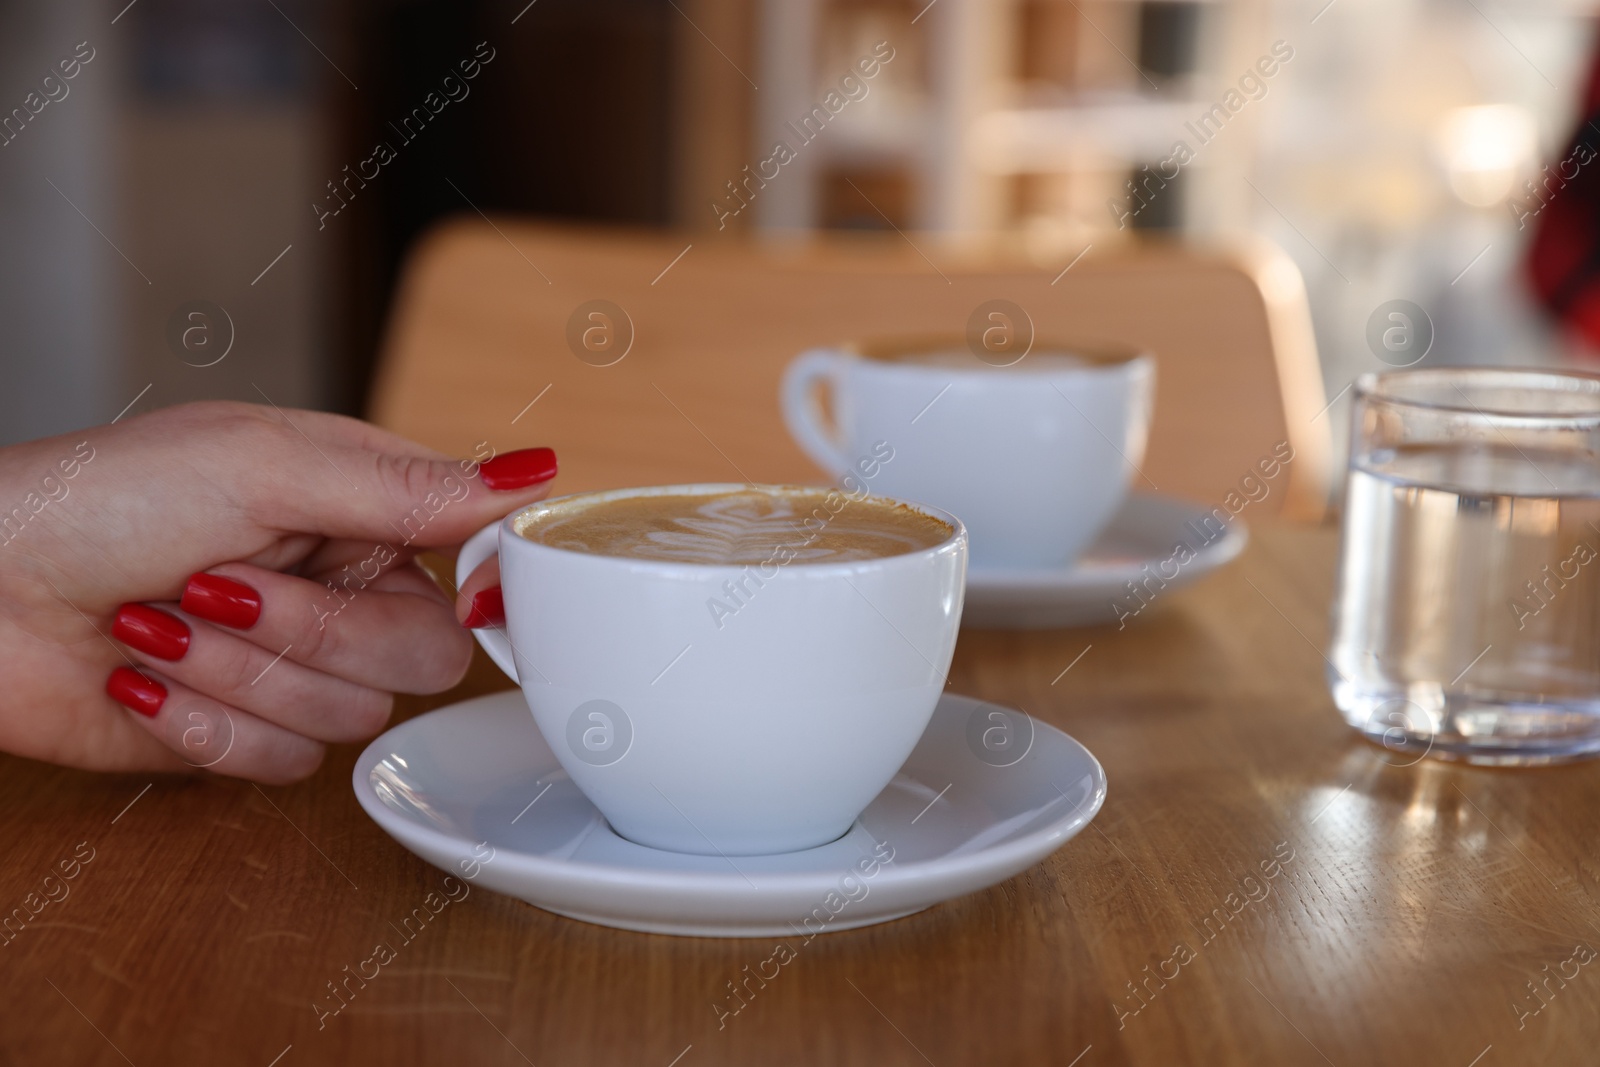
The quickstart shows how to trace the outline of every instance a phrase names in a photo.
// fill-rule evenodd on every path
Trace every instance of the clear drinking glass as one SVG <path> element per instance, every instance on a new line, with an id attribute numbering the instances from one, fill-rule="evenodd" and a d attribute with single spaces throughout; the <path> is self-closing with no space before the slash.
<path id="1" fill-rule="evenodd" d="M 1600 377 L 1576 373 L 1514 369 L 1442 368 L 1365 375 L 1357 382 L 1329 674 L 1334 699 L 1349 724 L 1388 748 L 1486 764 L 1546 764 L 1600 753 Z"/>

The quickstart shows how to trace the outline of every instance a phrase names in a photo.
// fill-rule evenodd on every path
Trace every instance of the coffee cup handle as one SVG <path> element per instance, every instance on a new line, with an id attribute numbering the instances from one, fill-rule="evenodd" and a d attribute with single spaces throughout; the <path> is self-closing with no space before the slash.
<path id="1" fill-rule="evenodd" d="M 499 553 L 499 535 L 501 520 L 497 520 L 475 534 L 464 543 L 457 557 L 455 581 L 458 589 L 476 568 Z M 520 684 L 510 642 L 504 626 L 474 628 L 473 635 L 495 664 L 515 682 Z"/>
<path id="2" fill-rule="evenodd" d="M 835 349 L 818 348 L 803 352 L 790 363 L 783 377 L 780 393 L 781 409 L 787 429 L 802 449 L 815 463 L 835 477 L 851 464 L 837 440 L 837 427 L 826 427 L 814 393 L 814 385 L 821 381 L 834 397 L 836 410 L 844 366 L 849 358 Z"/>

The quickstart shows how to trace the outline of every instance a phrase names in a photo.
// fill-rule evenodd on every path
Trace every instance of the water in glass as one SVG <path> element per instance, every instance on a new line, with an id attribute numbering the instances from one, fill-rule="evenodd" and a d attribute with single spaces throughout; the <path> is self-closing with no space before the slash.
<path id="1" fill-rule="evenodd" d="M 1345 504 L 1344 535 L 1329 676 L 1336 702 L 1350 724 L 1391 749 L 1490 763 L 1548 762 L 1600 752 L 1600 465 L 1592 455 L 1567 449 L 1548 452 L 1488 441 L 1467 449 L 1445 442 L 1371 450 L 1352 459 Z"/>

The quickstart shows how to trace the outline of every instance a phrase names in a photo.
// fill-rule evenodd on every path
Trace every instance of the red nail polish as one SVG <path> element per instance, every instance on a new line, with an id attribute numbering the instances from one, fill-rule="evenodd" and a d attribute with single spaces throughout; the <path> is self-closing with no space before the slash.
<path id="1" fill-rule="evenodd" d="M 468 615 L 463 624 L 466 628 L 473 629 L 504 625 L 505 617 L 502 586 L 494 586 L 480 592 L 473 597 Z"/>
<path id="2" fill-rule="evenodd" d="M 248 585 L 222 576 L 199 573 L 192 576 L 186 584 L 180 603 L 184 611 L 214 623 L 234 629 L 247 630 L 254 626 L 260 617 L 262 602 L 260 594 Z"/>
<path id="3" fill-rule="evenodd" d="M 501 491 L 520 489 L 552 479 L 557 473 L 557 460 L 554 450 L 547 448 L 531 448 L 506 453 L 481 464 L 479 469 L 482 482 L 492 490 Z"/>
<path id="4" fill-rule="evenodd" d="M 136 650 L 163 660 L 177 661 L 187 653 L 191 636 L 189 628 L 183 621 L 167 613 L 143 604 L 129 603 L 119 608 L 112 626 L 112 635 Z"/>
<path id="5" fill-rule="evenodd" d="M 120 704 L 147 717 L 155 717 L 167 697 L 167 688 L 130 667 L 117 667 L 111 674 L 105 687 L 107 694 Z"/>

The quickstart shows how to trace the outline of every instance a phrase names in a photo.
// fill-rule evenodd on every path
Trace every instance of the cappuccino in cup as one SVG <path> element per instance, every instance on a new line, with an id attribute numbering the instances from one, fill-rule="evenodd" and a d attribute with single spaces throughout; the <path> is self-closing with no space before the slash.
<path id="1" fill-rule="evenodd" d="M 855 499 L 835 491 L 811 489 L 774 489 L 749 487 L 713 495 L 655 494 L 600 500 L 580 500 L 527 517 L 515 526 L 520 536 L 544 545 L 589 554 L 710 565 L 758 565 L 773 558 L 779 548 L 789 548 L 787 563 L 820 563 L 876 559 L 929 548 L 949 539 L 955 531 L 949 523 L 906 505 L 872 498 Z"/>

